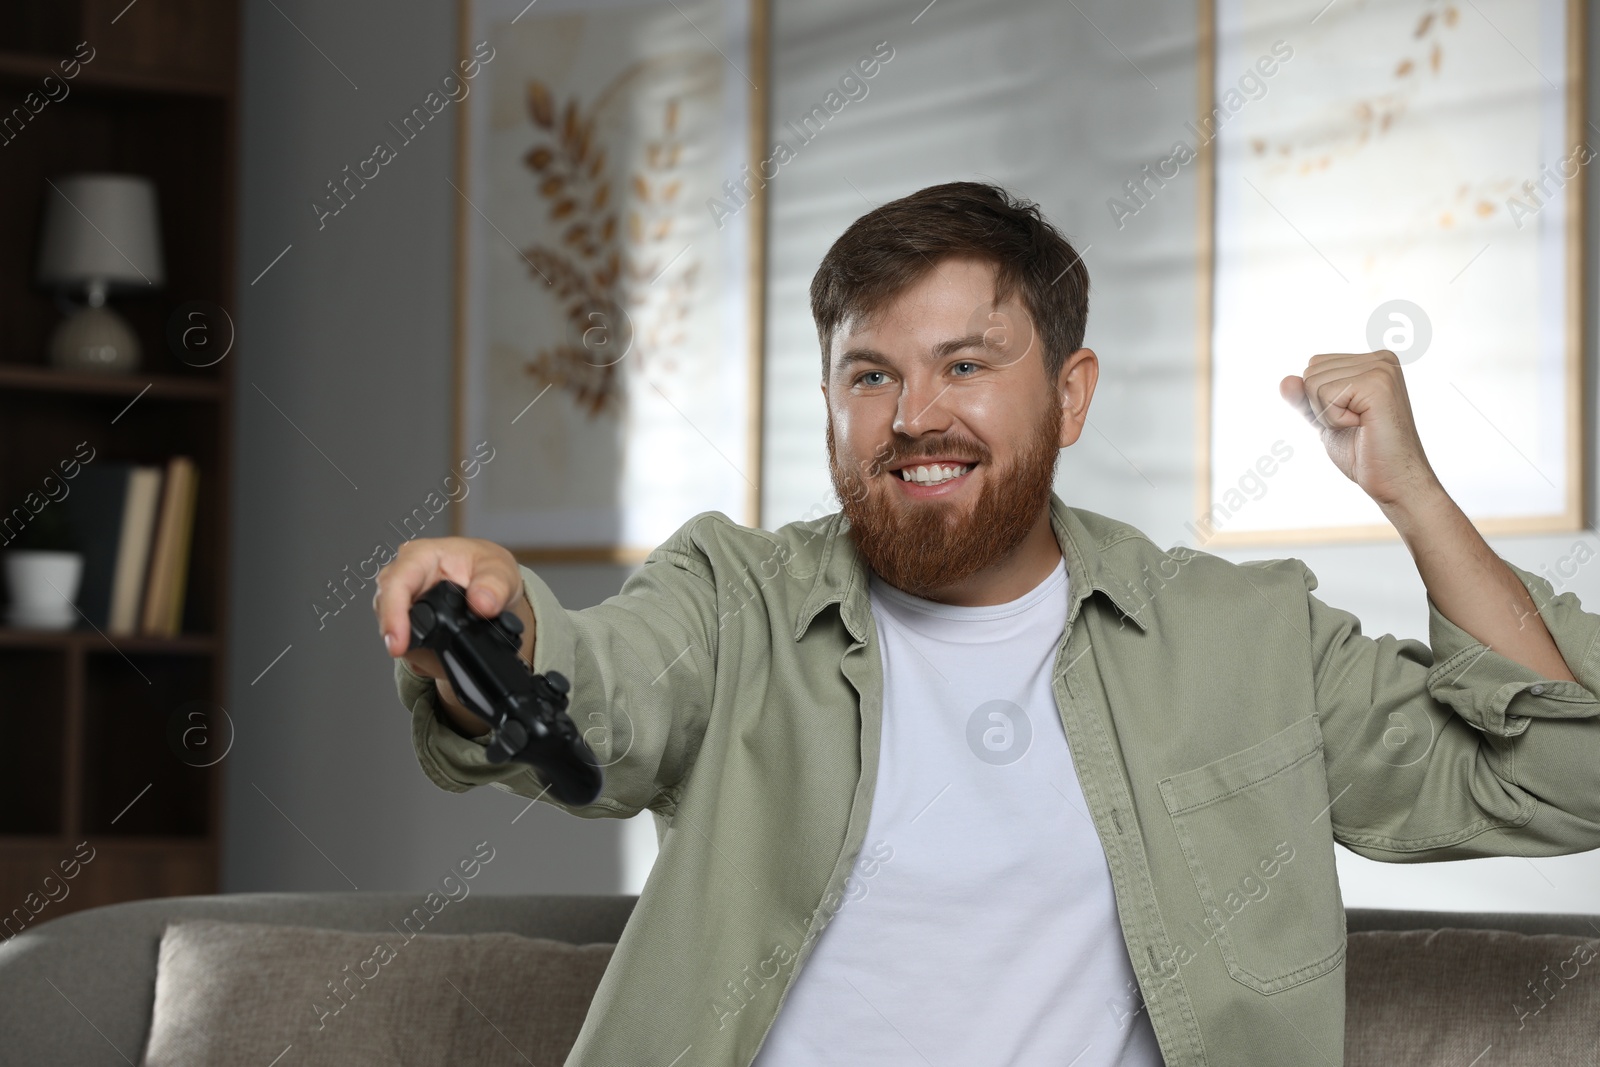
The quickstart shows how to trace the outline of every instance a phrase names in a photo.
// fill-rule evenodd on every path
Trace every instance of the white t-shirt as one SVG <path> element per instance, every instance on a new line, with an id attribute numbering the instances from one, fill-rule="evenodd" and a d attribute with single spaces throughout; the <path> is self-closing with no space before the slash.
<path id="1" fill-rule="evenodd" d="M 1133 973 L 1117 916 L 1109 870 L 1075 772 L 1051 687 L 1055 652 L 1066 622 L 1068 577 L 1063 560 L 1046 580 L 1015 601 L 994 606 L 950 606 L 909 595 L 871 575 L 870 597 L 883 657 L 884 693 L 879 769 L 867 835 L 836 912 L 817 939 L 754 1063 L 754 1067 L 830 1067 L 850 1063 L 889 1067 L 995 1067 L 1043 1064 L 1077 1067 L 1161 1067 L 1162 1061 Z"/>

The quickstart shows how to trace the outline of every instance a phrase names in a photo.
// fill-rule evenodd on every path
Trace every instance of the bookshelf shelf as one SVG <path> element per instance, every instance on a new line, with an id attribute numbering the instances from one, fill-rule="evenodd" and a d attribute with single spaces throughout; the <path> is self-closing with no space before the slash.
<path id="1" fill-rule="evenodd" d="M 71 82 L 75 88 L 147 94 L 228 98 L 232 89 L 227 85 L 184 76 L 175 77 L 141 71 L 97 69 L 96 60 L 91 60 Z M 33 85 L 47 76 L 61 77 L 62 72 L 58 58 L 28 52 L 0 51 L 0 80 Z M 72 54 L 69 46 L 61 52 L 62 58 Z"/>
<path id="2" fill-rule="evenodd" d="M 216 653 L 220 648 L 219 640 L 215 634 L 189 633 L 171 637 L 136 635 L 104 635 L 92 629 L 78 628 L 62 631 L 34 630 L 0 626 L 0 648 L 25 648 L 55 650 L 80 649 L 87 654 L 139 653 L 144 654 L 203 655 Z"/>
<path id="3" fill-rule="evenodd" d="M 54 849 L 65 847 L 69 855 L 73 844 L 88 839 L 97 847 L 110 847 L 123 852 L 154 852 L 171 848 L 180 849 L 192 853 L 201 853 L 211 846 L 208 842 L 192 837 L 144 835 L 123 835 L 115 837 L 106 837 L 102 835 L 79 835 L 75 837 L 59 834 L 23 835 L 0 835 L 0 849 L 11 846 L 33 848 L 48 846 Z"/>
<path id="4" fill-rule="evenodd" d="M 132 398 L 142 394 L 150 398 L 219 401 L 226 395 L 227 383 L 221 379 L 167 375 L 143 375 L 136 373 L 125 375 L 97 374 L 90 372 L 69 372 L 41 366 L 0 363 L 0 390 L 38 391 L 68 394 L 99 394 Z"/>
<path id="5" fill-rule="evenodd" d="M 48 900 L 34 917 L 23 911 L 27 926 L 78 910 L 138 898 L 185 894 L 217 861 L 214 841 L 169 837 L 116 837 L 87 833 L 77 835 L 33 836 L 0 836 L 0 852 L 7 856 L 13 884 L 8 887 L 14 900 L 10 907 L 22 907 L 30 892 L 42 903 L 53 886 L 58 900 Z M 0 923 L 12 918 L 0 931 L 0 938 L 14 934 L 15 912 L 0 913 Z M 90 858 L 73 869 L 76 877 L 64 877 L 62 866 L 81 854 Z M 43 883 L 46 875 L 55 878 L 48 886 Z M 78 850 L 86 842 L 89 849 Z"/>
<path id="6" fill-rule="evenodd" d="M 0 559 L 25 528 L 58 512 L 107 567 L 104 545 L 138 544 L 122 533 L 145 525 L 128 499 L 150 500 L 148 475 L 128 476 L 120 504 L 97 511 L 89 504 L 117 485 L 114 470 L 159 469 L 161 479 L 148 548 L 128 558 L 162 560 L 153 577 L 136 562 L 112 568 L 111 602 L 138 606 L 137 633 L 111 632 L 104 619 L 63 630 L 0 628 L 0 924 L 87 842 L 96 852 L 70 879 L 70 893 L 25 922 L 41 921 L 84 908 L 148 897 L 217 892 L 223 760 L 188 740 L 194 709 L 221 709 L 226 700 L 229 508 L 235 384 L 234 358 L 197 368 L 169 345 L 169 326 L 196 303 L 234 311 L 238 0 L 127 4 L 126 0 L 17 0 L 0 20 L 0 119 L 0 155 Z M 50 366 L 45 353 L 62 308 L 34 282 L 48 179 L 88 170 L 140 174 L 155 183 L 166 279 L 159 291 L 111 300 L 141 341 L 141 365 L 131 375 L 66 372 Z M 44 107 L 36 104 L 47 76 L 58 80 L 82 41 L 94 52 Z M 79 611 L 97 615 L 81 586 Z"/>

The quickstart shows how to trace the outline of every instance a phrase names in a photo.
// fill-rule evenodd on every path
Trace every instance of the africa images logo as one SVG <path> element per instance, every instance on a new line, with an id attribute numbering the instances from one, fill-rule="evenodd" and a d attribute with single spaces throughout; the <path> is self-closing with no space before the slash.
<path id="1" fill-rule="evenodd" d="M 997 699 L 980 704 L 969 716 L 966 728 L 966 737 L 969 749 L 983 762 L 997 766 L 1005 766 L 1016 762 L 1024 756 L 1030 746 L 1033 734 L 1030 720 L 1024 708 L 1012 701 Z"/>

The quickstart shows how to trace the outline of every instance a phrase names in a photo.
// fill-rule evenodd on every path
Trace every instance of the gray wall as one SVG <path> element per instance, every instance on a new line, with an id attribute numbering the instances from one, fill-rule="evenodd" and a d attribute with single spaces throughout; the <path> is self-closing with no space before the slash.
<path id="1" fill-rule="evenodd" d="M 453 4 L 343 0 L 336 4 L 249 1 L 244 6 L 238 376 L 230 711 L 238 732 L 227 760 L 225 891 L 423 887 L 482 839 L 497 850 L 474 887 L 481 892 L 615 892 L 621 876 L 620 823 L 578 820 L 541 804 L 512 823 L 527 802 L 494 789 L 448 794 L 426 780 L 410 747 L 408 714 L 398 700 L 370 606 L 371 587 L 321 624 L 311 604 L 328 595 L 326 584 L 371 555 L 378 540 L 398 541 L 388 522 L 412 511 L 461 457 L 451 455 L 453 162 L 455 128 L 447 109 L 321 230 L 310 205 L 344 166 L 366 157 L 392 118 L 409 110 L 456 63 Z M 621 568 L 542 567 L 562 602 L 576 608 L 597 602 L 621 587 Z M 255 283 L 251 282 L 288 245 L 291 249 Z M 448 510 L 434 520 L 447 535 Z"/>
<path id="2" fill-rule="evenodd" d="M 526 802 L 490 789 L 458 796 L 435 789 L 418 770 L 365 595 L 319 629 L 311 604 L 346 564 L 354 565 L 448 470 L 450 456 L 453 129 L 448 112 L 320 233 L 309 203 L 341 167 L 362 157 L 382 126 L 451 68 L 455 30 L 451 5 L 347 0 L 336 5 L 280 4 L 315 47 L 270 3 L 248 0 L 245 24 L 237 494 L 231 677 L 238 738 L 230 757 L 225 889 L 419 888 L 476 840 L 490 839 L 500 852 L 480 885 L 492 891 L 613 891 L 636 887 L 655 844 L 648 822 L 580 821 L 541 806 L 512 823 Z M 1193 506 L 1195 188 L 1191 169 L 1119 232 L 1103 204 L 1143 164 L 1165 154 L 1194 111 L 1194 8 L 1182 3 L 940 0 L 928 8 L 816 0 L 780 3 L 774 19 L 773 126 L 811 110 L 846 66 L 886 39 L 897 50 L 863 100 L 850 104 L 772 183 L 763 525 L 771 529 L 829 502 L 818 357 L 804 292 L 820 255 L 846 224 L 875 205 L 939 180 L 990 177 L 1039 202 L 1085 253 L 1094 284 L 1088 342 L 1102 357 L 1090 433 L 1064 454 L 1056 486 L 1067 502 L 1134 522 L 1163 545 L 1185 540 Z M 1340 854 L 1346 903 L 1519 910 L 1591 910 L 1600 881 L 1600 855 L 1390 867 Z M 1423 589 L 1405 549 L 1397 543 L 1222 552 L 1232 558 L 1297 555 L 1318 573 L 1320 598 L 1358 613 L 1367 632 L 1426 637 Z M 617 567 L 540 567 L 568 607 L 585 607 L 616 591 L 627 572 Z M 1534 571 L 1565 555 L 1578 535 L 1492 539 L 1500 554 Z M 1600 607 L 1600 578 L 1589 568 L 1566 587 Z M 289 243 L 294 247 L 255 285 L 250 282 Z M 1027 71 L 1025 95 L 1001 71 Z"/>

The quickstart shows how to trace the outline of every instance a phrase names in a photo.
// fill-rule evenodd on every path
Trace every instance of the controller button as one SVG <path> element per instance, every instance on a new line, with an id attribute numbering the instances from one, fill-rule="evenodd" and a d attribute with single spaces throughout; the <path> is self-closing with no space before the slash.
<path id="1" fill-rule="evenodd" d="M 514 720 L 509 720 L 500 727 L 499 731 L 501 743 L 513 754 L 520 752 L 527 745 L 528 737 L 526 729 L 519 723 Z"/>
<path id="2" fill-rule="evenodd" d="M 513 612 L 508 610 L 501 613 L 498 619 L 501 626 L 512 634 L 519 636 L 523 633 L 523 624 L 519 617 Z"/>
<path id="3" fill-rule="evenodd" d="M 419 601 L 412 606 L 409 613 L 412 626 L 414 639 L 425 639 L 434 626 L 436 619 L 435 613 L 430 605 L 425 602 Z"/>
<path id="4" fill-rule="evenodd" d="M 570 682 L 560 672 L 552 670 L 546 673 L 545 677 L 550 686 L 557 692 L 563 694 L 570 692 Z"/>

